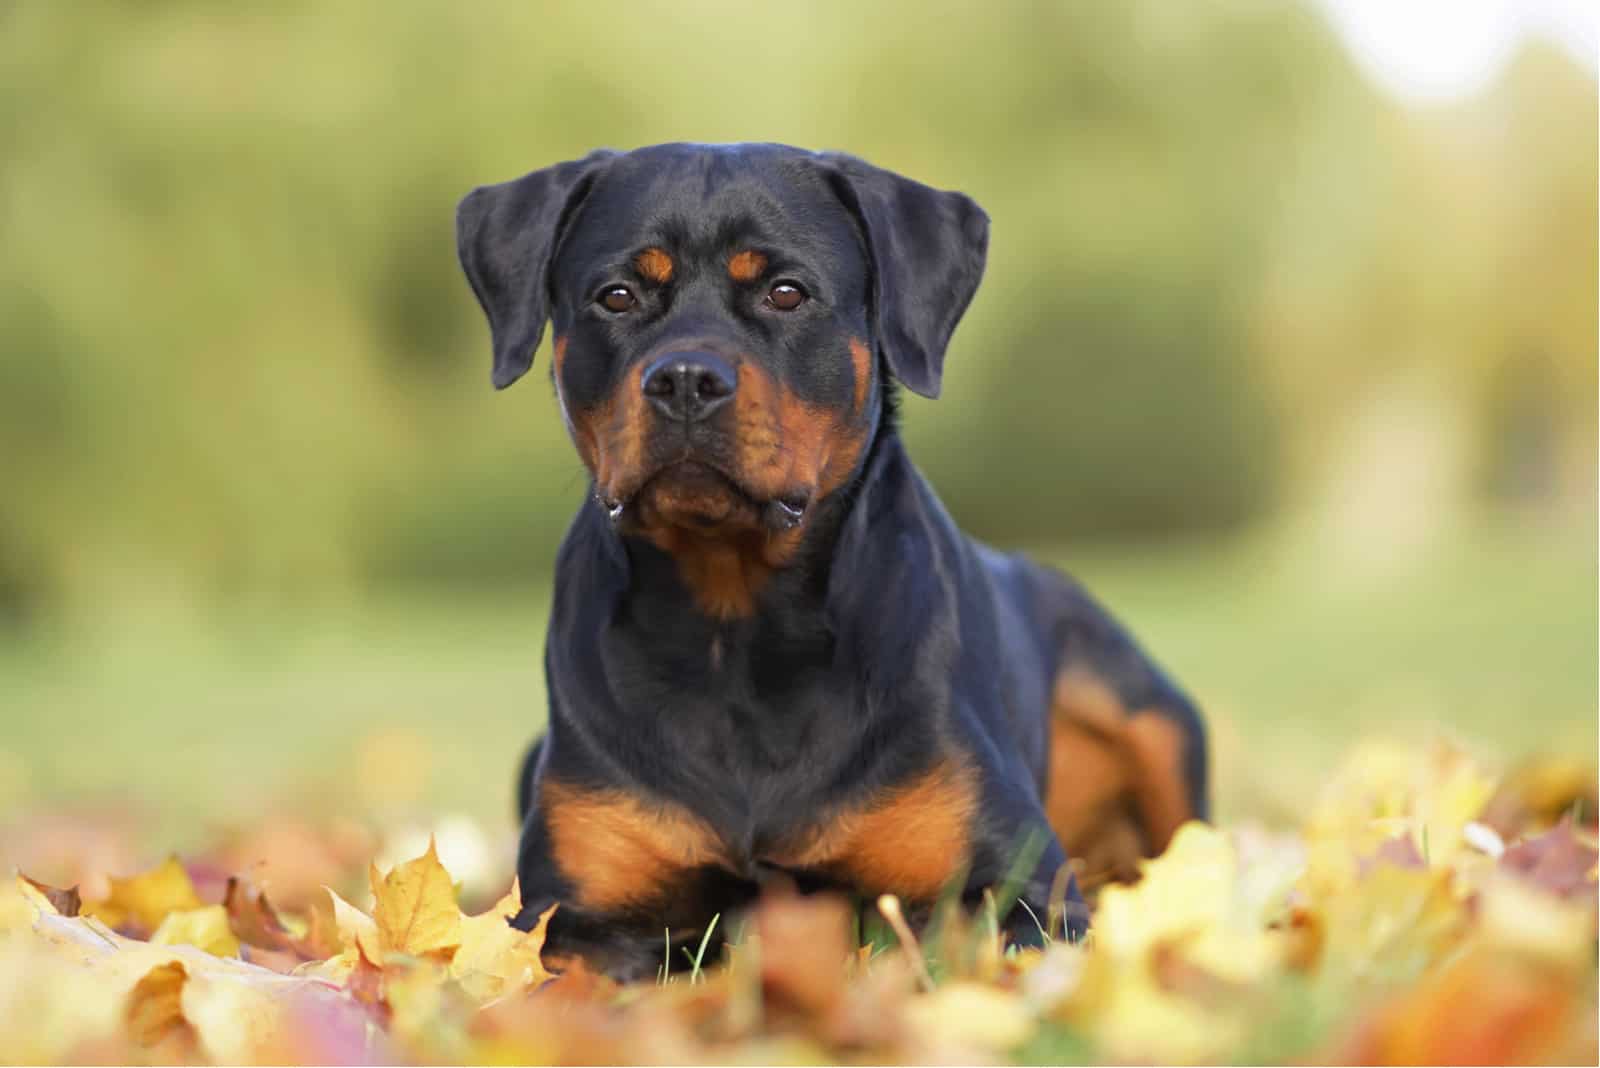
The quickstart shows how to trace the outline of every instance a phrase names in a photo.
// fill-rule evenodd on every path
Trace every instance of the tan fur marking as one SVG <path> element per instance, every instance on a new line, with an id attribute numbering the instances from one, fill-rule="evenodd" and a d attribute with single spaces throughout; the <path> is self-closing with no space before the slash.
<path id="1" fill-rule="evenodd" d="M 839 489 L 852 473 L 866 443 L 867 420 L 804 403 L 752 360 L 741 361 L 733 414 L 739 478 L 758 499 L 800 492 L 815 502 Z M 805 526 L 777 533 L 763 529 L 717 529 L 719 503 L 731 510 L 739 506 L 721 490 L 688 482 L 680 485 L 658 483 L 639 513 L 642 533 L 676 560 L 680 575 L 702 611 L 716 619 L 744 618 L 756 612 L 757 597 L 774 570 L 787 565 L 802 542 Z M 574 415 L 570 425 L 577 448 L 603 494 L 612 497 L 641 474 L 650 415 L 640 384 L 641 368 L 633 369 L 600 405 Z M 668 521 L 674 512 L 694 515 L 707 521 L 704 530 Z M 852 348 L 852 360 L 859 366 L 871 356 L 864 346 L 859 355 Z M 864 392 L 858 369 L 857 397 Z"/>
<path id="2" fill-rule="evenodd" d="M 1139 858 L 1163 852 L 1177 828 L 1191 816 L 1181 761 L 1186 740 L 1179 726 L 1157 711 L 1129 712 L 1105 684 L 1080 673 L 1068 672 L 1059 677 L 1054 690 L 1051 728 L 1049 781 L 1045 799 L 1046 815 L 1068 853 L 1079 866 L 1085 890 L 1108 880 L 1126 881 L 1137 878 Z"/>
<path id="3" fill-rule="evenodd" d="M 669 254 L 659 247 L 651 247 L 640 252 L 634 259 L 635 266 L 644 279 L 657 284 L 664 284 L 670 281 L 674 272 L 674 263 Z"/>
<path id="4" fill-rule="evenodd" d="M 767 265 L 767 258 L 764 254 L 751 250 L 737 252 L 729 259 L 727 268 L 730 277 L 737 283 L 745 284 L 753 282 L 760 278 Z"/>
<path id="5" fill-rule="evenodd" d="M 1142 711 L 1130 717 L 1125 732 L 1129 761 L 1133 774 L 1133 794 L 1153 852 L 1158 854 L 1164 851 L 1179 827 L 1192 817 L 1184 781 L 1183 756 L 1187 742 L 1177 724 L 1158 712 Z"/>
<path id="6" fill-rule="evenodd" d="M 978 808 L 976 784 L 969 770 L 947 760 L 907 785 L 863 805 L 834 814 L 795 849 L 773 858 L 782 866 L 823 870 L 865 893 L 894 893 L 914 902 L 933 901 L 970 855 L 971 823 Z"/>
<path id="7" fill-rule="evenodd" d="M 594 791 L 546 780 L 541 789 L 541 808 L 549 830 L 552 856 L 561 872 L 575 886 L 577 906 L 600 912 L 656 903 L 673 892 L 674 883 L 685 871 L 705 865 L 726 863 L 725 849 L 708 826 L 688 812 L 671 804 L 653 805 L 618 791 Z"/>
<path id="8" fill-rule="evenodd" d="M 771 496 L 803 490 L 819 498 L 838 489 L 853 469 L 865 441 L 865 427 L 845 425 L 836 412 L 806 404 L 752 362 L 741 368 L 741 383 L 735 410 L 741 469 L 753 488 Z"/>
<path id="9" fill-rule="evenodd" d="M 620 479 L 631 476 L 642 463 L 648 411 L 641 385 L 643 365 L 629 371 L 608 398 L 594 410 L 589 419 L 594 446 L 594 461 L 590 465 L 595 472 L 597 484 L 606 492 L 612 492 Z"/>
<path id="10" fill-rule="evenodd" d="M 872 361 L 870 346 L 862 339 L 850 338 L 849 345 L 854 374 L 854 410 L 858 417 L 863 414 L 868 398 L 871 381 Z"/>
<path id="11" fill-rule="evenodd" d="M 1081 890 L 1088 891 L 1108 881 L 1131 881 L 1138 876 L 1137 862 L 1145 853 L 1144 837 L 1126 800 L 1126 771 L 1117 750 L 1106 738 L 1070 722 L 1057 721 L 1053 726 L 1050 744 L 1050 780 L 1045 802 L 1046 815 L 1078 873 Z"/>
<path id="12" fill-rule="evenodd" d="M 713 618 L 724 620 L 749 617 L 755 612 L 757 596 L 775 567 L 784 563 L 799 541 L 799 529 L 769 536 L 744 532 L 730 537 L 701 536 L 679 527 L 665 526 L 651 529 L 647 535 L 657 547 L 673 556 L 681 577 L 701 611 Z"/>

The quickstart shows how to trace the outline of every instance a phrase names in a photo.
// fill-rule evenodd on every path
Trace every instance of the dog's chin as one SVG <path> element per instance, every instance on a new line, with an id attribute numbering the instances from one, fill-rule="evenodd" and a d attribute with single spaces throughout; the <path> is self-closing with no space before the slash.
<path id="1" fill-rule="evenodd" d="M 669 465 L 651 477 L 636 494 L 629 509 L 642 527 L 670 526 L 710 536 L 718 536 L 745 530 L 756 530 L 764 528 L 764 509 L 728 477 L 711 466 L 691 460 Z"/>

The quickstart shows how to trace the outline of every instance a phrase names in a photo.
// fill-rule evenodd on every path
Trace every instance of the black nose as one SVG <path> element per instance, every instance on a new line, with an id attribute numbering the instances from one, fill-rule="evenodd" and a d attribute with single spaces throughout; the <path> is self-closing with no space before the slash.
<path id="1" fill-rule="evenodd" d="M 642 391 L 654 406 L 667 417 L 686 422 L 702 420 L 727 403 L 734 393 L 737 382 L 736 371 L 719 357 L 707 352 L 678 352 L 665 355 L 646 368 L 641 380 Z"/>

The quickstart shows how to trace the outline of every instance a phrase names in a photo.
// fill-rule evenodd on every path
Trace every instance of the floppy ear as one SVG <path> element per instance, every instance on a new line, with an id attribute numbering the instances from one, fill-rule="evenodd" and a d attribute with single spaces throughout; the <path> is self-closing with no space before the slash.
<path id="1" fill-rule="evenodd" d="M 872 263 L 873 311 L 878 341 L 895 376 L 911 390 L 928 398 L 939 395 L 946 345 L 979 286 L 985 264 L 989 226 L 988 216 L 971 198 L 959 193 L 936 190 L 842 153 L 824 156 L 833 165 L 842 199 L 856 212 L 865 232 Z"/>
<path id="2" fill-rule="evenodd" d="M 564 224 L 583 199 L 597 170 L 616 153 L 600 150 L 582 159 L 558 164 L 508 182 L 476 188 L 459 203 L 456 214 L 457 256 L 489 323 L 494 355 L 492 380 L 496 390 L 506 388 L 529 370 L 550 309 L 546 275 Z"/>

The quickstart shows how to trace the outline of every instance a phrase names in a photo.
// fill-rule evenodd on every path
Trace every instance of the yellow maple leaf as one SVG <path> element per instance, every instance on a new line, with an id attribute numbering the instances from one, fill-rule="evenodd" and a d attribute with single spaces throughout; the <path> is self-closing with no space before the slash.
<path id="1" fill-rule="evenodd" d="M 1471 917 L 1456 890 L 1454 874 L 1449 870 L 1379 864 L 1350 887 L 1320 903 L 1321 919 L 1330 935 L 1322 950 L 1321 973 L 1333 980 L 1410 981 L 1443 958 L 1460 940 Z"/>
<path id="2" fill-rule="evenodd" d="M 132 924 L 145 931 L 155 931 L 169 913 L 200 908 L 202 903 L 186 871 L 176 856 L 170 856 L 164 863 L 150 870 L 128 878 L 110 877 L 110 892 L 106 900 L 84 904 L 82 911 L 99 919 L 110 927 L 117 928 Z"/>
<path id="3" fill-rule="evenodd" d="M 1367 856 L 1395 835 L 1405 834 L 1419 853 L 1434 865 L 1450 862 L 1466 844 L 1465 828 L 1481 814 L 1494 791 L 1495 779 L 1483 771 L 1464 751 L 1441 741 L 1421 748 L 1374 738 L 1356 745 L 1323 791 L 1306 824 L 1306 835 L 1312 846 L 1314 868 L 1321 869 L 1333 856 Z M 1333 863 L 1328 877 L 1315 880 L 1333 891 L 1345 885 L 1348 872 Z"/>
<path id="4" fill-rule="evenodd" d="M 333 930 L 340 948 L 336 954 L 325 960 L 305 963 L 296 969 L 295 974 L 318 978 L 337 984 L 343 984 L 349 977 L 362 953 L 371 961 L 382 961 L 381 937 L 375 920 L 350 903 L 330 887 L 324 886 L 330 906 L 327 911 L 331 913 Z"/>
<path id="5" fill-rule="evenodd" d="M 231 928 L 226 908 L 220 904 L 168 913 L 148 941 L 153 945 L 191 945 L 218 957 L 233 957 L 239 954 L 239 942 Z"/>
<path id="6" fill-rule="evenodd" d="M 1298 868 L 1286 867 L 1275 870 L 1264 862 L 1243 873 L 1230 834 L 1193 821 L 1180 828 L 1165 854 L 1142 864 L 1143 878 L 1133 886 L 1111 886 L 1102 891 L 1095 923 L 1096 946 L 1100 951 L 1137 963 L 1161 945 L 1181 945 L 1184 956 L 1218 976 L 1239 981 L 1254 980 L 1280 962 L 1282 943 L 1265 930 L 1267 912 L 1286 890 Z"/>
<path id="7" fill-rule="evenodd" d="M 379 930 L 375 920 L 347 901 L 330 887 L 324 887 L 332 904 L 334 918 L 343 953 L 353 959 L 358 945 L 365 951 L 370 959 L 381 959 Z"/>
<path id="8" fill-rule="evenodd" d="M 490 909 L 476 916 L 462 915 L 460 921 L 460 944 L 450 964 L 450 973 L 468 994 L 480 1000 L 489 1000 L 510 991 L 536 986 L 551 976 L 544 968 L 540 956 L 547 924 L 554 906 L 543 914 L 533 930 L 525 932 L 512 927 L 508 921 L 520 910 L 520 890 L 515 882 L 510 891 Z"/>
<path id="9" fill-rule="evenodd" d="M 375 903 L 373 914 L 382 950 L 386 953 L 399 953 L 417 956 L 452 953 L 461 942 L 460 928 L 461 914 L 456 902 L 453 881 L 439 860 L 432 840 L 423 856 L 399 865 L 381 878 L 375 865 L 370 868 L 370 879 Z"/>
<path id="10" fill-rule="evenodd" d="M 1141 863 L 1142 881 L 1131 886 L 1108 886 L 1102 891 L 1093 929 L 1093 945 L 1066 1005 L 1066 1014 L 1093 1036 L 1110 1059 L 1177 1063 L 1213 1059 L 1238 1042 L 1251 1023 L 1245 992 L 1283 968 L 1289 944 L 1280 931 L 1268 930 L 1269 919 L 1277 915 L 1304 860 L 1297 843 L 1260 836 L 1250 839 L 1192 821 L 1180 828 L 1163 856 Z"/>

